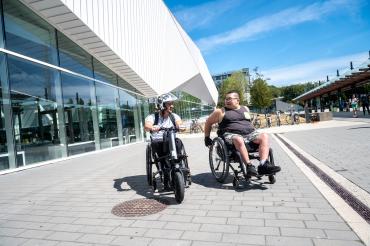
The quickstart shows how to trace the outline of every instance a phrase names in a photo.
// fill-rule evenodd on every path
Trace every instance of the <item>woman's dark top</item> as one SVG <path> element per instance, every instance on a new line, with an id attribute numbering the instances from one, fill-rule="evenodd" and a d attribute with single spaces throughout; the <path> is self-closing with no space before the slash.
<path id="1" fill-rule="evenodd" d="M 221 135 L 227 132 L 239 134 L 245 137 L 256 129 L 254 127 L 251 122 L 251 118 L 249 113 L 245 107 L 242 106 L 238 109 L 229 109 L 225 107 L 225 114 L 222 120 L 219 124 L 219 127 L 218 134 Z"/>

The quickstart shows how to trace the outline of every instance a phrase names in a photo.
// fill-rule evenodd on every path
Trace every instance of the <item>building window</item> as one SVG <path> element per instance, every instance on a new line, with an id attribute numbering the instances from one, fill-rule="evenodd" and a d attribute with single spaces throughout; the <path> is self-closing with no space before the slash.
<path id="1" fill-rule="evenodd" d="M 62 157 L 62 149 L 60 143 L 58 124 L 56 96 L 55 95 L 55 76 L 58 71 L 11 56 L 8 56 L 9 81 L 11 90 L 11 102 L 13 114 L 14 124 L 15 139 L 17 155 L 23 155 L 22 160 L 17 160 L 17 166 L 39 162 Z"/>
<path id="2" fill-rule="evenodd" d="M 91 93 L 94 89 L 94 85 L 93 81 L 85 79 L 65 73 L 61 74 L 65 121 L 68 149 L 68 155 L 72 155 L 95 150 L 94 134 L 92 113 L 95 106 L 92 99 Z"/>
<path id="3" fill-rule="evenodd" d="M 127 143 L 134 142 L 138 140 L 139 136 L 136 136 L 136 131 L 135 129 L 139 127 L 139 125 L 137 113 L 137 102 L 135 96 L 130 93 L 129 93 L 125 91 L 121 90 L 119 91 L 120 101 L 121 118 L 123 139 L 125 143 Z"/>
<path id="4" fill-rule="evenodd" d="M 3 106 L 3 92 L 4 94 L 2 83 L 4 83 L 1 79 L 0 81 L 0 170 L 7 169 L 9 168 L 9 163 L 8 156 L 7 152 L 8 152 L 7 144 L 6 140 L 7 140 L 6 136 L 5 119 L 5 114 Z M 5 62 L 5 58 L 3 53 L 0 53 L 0 63 L 4 63 Z M 0 64 L 0 68 L 4 68 L 3 64 Z M 5 71 L 0 71 L 4 76 Z"/>
<path id="5" fill-rule="evenodd" d="M 109 84 L 117 86 L 117 77 L 115 73 L 113 72 L 102 63 L 97 60 L 94 58 L 93 60 L 94 76 L 95 79 L 105 82 Z"/>
<path id="6" fill-rule="evenodd" d="M 57 65 L 57 57 L 55 37 L 55 29 L 50 25 L 19 2 L 14 0 L 3 0 L 5 34 L 5 45 L 7 49 L 51 64 Z"/>
<path id="7" fill-rule="evenodd" d="M 63 34 L 57 31 L 58 42 L 59 56 L 60 67 L 62 67 L 77 73 L 85 75 L 89 77 L 93 78 L 92 57 L 84 50 L 69 39 Z"/>
<path id="8" fill-rule="evenodd" d="M 138 93 L 141 93 L 138 90 L 126 81 L 119 77 L 118 78 L 118 87 L 123 88 L 130 91 Z"/>
<path id="9" fill-rule="evenodd" d="M 118 98 L 118 93 L 117 89 L 107 85 L 99 83 L 95 83 L 96 87 L 96 92 L 98 112 L 98 118 L 101 148 L 103 149 L 115 146 L 119 144 L 117 124 L 116 106 Z"/>

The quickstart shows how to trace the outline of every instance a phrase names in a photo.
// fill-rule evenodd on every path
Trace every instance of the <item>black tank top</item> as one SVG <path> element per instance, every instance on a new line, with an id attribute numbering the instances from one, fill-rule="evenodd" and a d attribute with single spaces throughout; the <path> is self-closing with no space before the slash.
<path id="1" fill-rule="evenodd" d="M 245 137 L 246 136 L 255 130 L 254 126 L 252 125 L 250 115 L 246 108 L 242 106 L 238 109 L 232 109 L 224 108 L 225 110 L 225 114 L 222 120 L 219 124 L 219 127 L 218 134 L 221 135 L 227 132 L 239 134 Z"/>

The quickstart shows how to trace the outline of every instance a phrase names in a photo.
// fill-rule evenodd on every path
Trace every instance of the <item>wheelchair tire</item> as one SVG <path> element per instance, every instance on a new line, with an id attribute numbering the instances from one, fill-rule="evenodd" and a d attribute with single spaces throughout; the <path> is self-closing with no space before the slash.
<path id="1" fill-rule="evenodd" d="M 233 187 L 236 189 L 238 189 L 240 185 L 239 179 L 235 177 L 233 179 Z"/>
<path id="2" fill-rule="evenodd" d="M 220 137 L 217 137 L 213 139 L 213 141 L 212 145 L 209 149 L 209 162 L 211 170 L 212 173 L 218 182 L 222 183 L 225 181 L 229 174 L 229 165 L 230 165 L 228 153 L 226 148 L 226 144 L 224 142 Z"/>
<path id="3" fill-rule="evenodd" d="M 182 158 L 183 166 L 184 167 L 188 170 L 189 170 L 188 174 L 187 172 L 183 172 L 184 176 L 185 185 L 187 188 L 190 184 L 191 186 L 191 178 L 190 169 L 188 163 L 187 154 L 184 146 L 182 142 L 181 141 L 181 146 L 180 155 L 182 155 L 186 156 L 183 160 Z"/>
<path id="4" fill-rule="evenodd" d="M 269 162 L 273 165 L 275 165 L 274 160 L 273 152 L 272 148 L 269 148 L 269 155 L 268 159 L 269 157 Z"/>
<path id="5" fill-rule="evenodd" d="M 151 186 L 153 185 L 152 165 L 152 152 L 151 147 L 148 143 L 146 150 L 146 172 L 148 185 Z"/>
<path id="6" fill-rule="evenodd" d="M 269 175 L 268 178 L 271 184 L 274 184 L 276 181 L 276 179 L 274 175 Z"/>
<path id="7" fill-rule="evenodd" d="M 175 196 L 175 200 L 179 203 L 181 203 L 183 200 L 184 199 L 185 187 L 183 175 L 182 176 L 181 172 L 178 171 L 174 173 L 173 180 L 173 185 Z"/>

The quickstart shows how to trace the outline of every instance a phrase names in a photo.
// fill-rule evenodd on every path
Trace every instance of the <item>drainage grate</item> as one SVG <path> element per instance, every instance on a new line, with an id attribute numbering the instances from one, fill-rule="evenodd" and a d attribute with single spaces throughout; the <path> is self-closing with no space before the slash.
<path id="1" fill-rule="evenodd" d="M 124 202 L 114 206 L 111 212 L 115 215 L 121 217 L 133 217 L 144 216 L 157 213 L 165 209 L 167 206 L 166 204 L 158 200 L 152 199 L 148 199 L 145 198 L 141 199 L 137 199 Z"/>
<path id="2" fill-rule="evenodd" d="M 274 134 L 277 138 L 281 140 L 286 146 L 289 149 L 307 166 L 324 182 L 334 191 L 350 206 L 365 220 L 370 224 L 370 208 L 367 206 L 354 196 L 346 189 L 325 173 L 313 163 L 301 154 L 282 138 L 278 134 Z"/>

